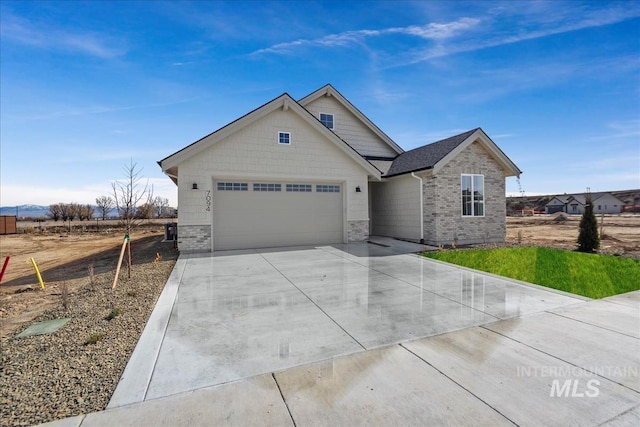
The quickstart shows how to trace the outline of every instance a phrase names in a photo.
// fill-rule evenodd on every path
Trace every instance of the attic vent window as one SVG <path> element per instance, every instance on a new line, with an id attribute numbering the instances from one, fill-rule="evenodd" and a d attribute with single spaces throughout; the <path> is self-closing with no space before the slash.
<path id="1" fill-rule="evenodd" d="M 328 128 L 333 130 L 334 128 L 334 118 L 333 114 L 320 113 L 320 120 L 324 126 L 325 125 Z"/>
<path id="2" fill-rule="evenodd" d="M 278 135 L 278 143 L 284 145 L 290 145 L 291 143 L 291 136 L 290 132 L 279 132 Z"/>

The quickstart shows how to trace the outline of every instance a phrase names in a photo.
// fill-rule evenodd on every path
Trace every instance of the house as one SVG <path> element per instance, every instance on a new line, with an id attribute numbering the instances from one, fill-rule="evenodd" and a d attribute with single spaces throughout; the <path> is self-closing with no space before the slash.
<path id="1" fill-rule="evenodd" d="M 560 196 L 554 196 L 545 206 L 545 214 L 553 214 L 559 212 L 566 212 L 566 197 Z"/>
<path id="2" fill-rule="evenodd" d="M 287 92 L 216 131 L 158 162 L 162 170 L 178 185 L 178 246 L 182 251 L 203 251 L 341 243 L 366 240 L 372 234 L 423 242 L 427 244 L 493 242 L 504 241 L 506 233 L 505 204 L 505 177 L 519 175 L 521 171 L 480 128 L 476 129 L 406 152 L 329 84 L 296 102 Z"/>
<path id="3" fill-rule="evenodd" d="M 584 213 L 585 209 L 587 193 L 579 193 L 581 194 L 562 195 L 554 196 L 545 207 L 546 214 L 552 214 L 558 212 L 580 215 Z M 610 193 L 605 192 L 591 194 L 595 214 L 609 214 L 620 213 L 625 203 Z"/>

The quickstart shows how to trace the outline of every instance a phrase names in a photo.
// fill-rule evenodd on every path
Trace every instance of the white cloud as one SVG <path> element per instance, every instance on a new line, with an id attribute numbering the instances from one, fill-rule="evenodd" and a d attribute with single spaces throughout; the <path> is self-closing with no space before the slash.
<path id="1" fill-rule="evenodd" d="M 483 23 L 488 25 L 481 37 L 453 44 L 441 44 L 423 50 L 417 53 L 412 53 L 413 57 L 394 65 L 408 65 L 456 54 L 521 42 L 584 29 L 613 24 L 640 16 L 640 8 L 629 3 L 619 7 L 586 11 L 577 11 L 573 9 L 559 10 L 551 1 L 551 8 L 535 14 L 524 15 L 524 19 L 518 19 L 511 15 L 521 14 L 520 11 L 509 10 L 505 13 L 498 13 L 492 19 L 503 21 L 515 20 L 514 29 L 511 34 L 507 33 L 491 38 L 485 37 L 492 32 L 490 19 L 483 19 Z"/>
<path id="2" fill-rule="evenodd" d="M 370 29 L 348 31 L 336 34 L 329 35 L 315 39 L 299 39 L 294 41 L 277 44 L 267 48 L 255 51 L 250 55 L 271 54 L 291 54 L 296 48 L 308 46 L 336 47 L 343 47 L 358 44 L 363 42 L 368 38 L 389 35 L 406 35 L 418 37 L 427 40 L 443 40 L 456 36 L 477 26 L 480 22 L 480 19 L 464 17 L 455 21 L 443 24 L 435 23 L 431 23 L 420 26 L 394 27 L 377 30 L 368 30 Z"/>
<path id="3" fill-rule="evenodd" d="M 2 25 L 0 29 L 0 35 L 5 42 L 9 41 L 38 48 L 62 51 L 83 54 L 108 59 L 118 57 L 126 53 L 123 42 L 112 37 L 93 32 L 75 32 L 64 29 L 50 27 L 44 24 L 36 24 L 3 11 Z"/>
<path id="4" fill-rule="evenodd" d="M 631 120 L 626 120 L 611 122 L 606 125 L 610 132 L 605 135 L 598 135 L 588 138 L 593 141 L 626 138 L 636 138 L 640 137 L 640 119 L 633 119 Z"/>
<path id="5" fill-rule="evenodd" d="M 416 47 L 414 42 L 407 44 L 405 49 L 395 49 L 387 58 L 388 68 L 414 64 L 452 55 L 531 40 L 574 31 L 617 23 L 640 16 L 640 8 L 630 3 L 596 8 L 597 4 L 592 8 L 569 7 L 553 2 L 540 2 L 533 5 L 527 3 L 512 7 L 491 8 L 484 16 L 464 17 L 445 23 L 434 23 L 377 29 L 351 30 L 314 39 L 301 39 L 280 43 L 252 52 L 251 56 L 271 54 L 282 55 L 293 54 L 303 47 L 346 47 L 366 45 L 368 40 L 398 35 L 412 36 L 421 40 L 425 43 Z"/>

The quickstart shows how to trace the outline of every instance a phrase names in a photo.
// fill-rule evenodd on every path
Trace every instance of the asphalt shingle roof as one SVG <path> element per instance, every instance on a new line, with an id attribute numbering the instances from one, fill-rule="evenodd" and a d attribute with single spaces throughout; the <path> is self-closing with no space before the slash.
<path id="1" fill-rule="evenodd" d="M 444 139 L 403 153 L 394 159 L 393 163 L 385 176 L 393 176 L 433 168 L 437 163 L 480 128 L 476 128 L 461 134 Z"/>

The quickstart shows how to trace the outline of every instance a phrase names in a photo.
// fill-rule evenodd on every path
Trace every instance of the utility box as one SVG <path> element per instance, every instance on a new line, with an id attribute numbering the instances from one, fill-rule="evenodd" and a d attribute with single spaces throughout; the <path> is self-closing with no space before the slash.
<path id="1" fill-rule="evenodd" d="M 166 223 L 165 226 L 165 240 L 168 241 L 176 241 L 177 239 L 177 223 L 173 222 L 174 223 Z"/>
<path id="2" fill-rule="evenodd" d="M 4 216 L 0 216 L 0 235 L 11 234 L 17 234 L 17 216 L 8 216 L 2 215 Z"/>

